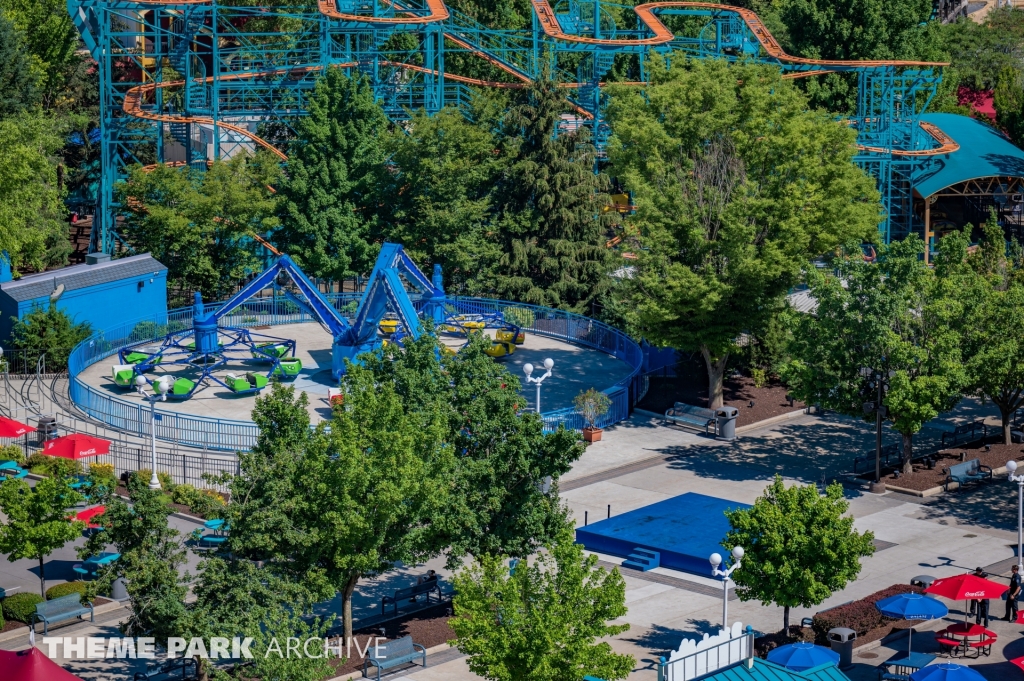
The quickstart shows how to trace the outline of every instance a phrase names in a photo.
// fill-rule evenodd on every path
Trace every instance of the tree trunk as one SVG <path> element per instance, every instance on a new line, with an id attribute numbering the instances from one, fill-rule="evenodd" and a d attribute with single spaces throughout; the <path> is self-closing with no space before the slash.
<path id="1" fill-rule="evenodd" d="M 342 614 L 343 620 L 344 642 L 346 646 L 350 644 L 353 630 L 352 627 L 353 623 L 352 618 L 352 597 L 354 590 L 359 578 L 358 574 L 354 574 L 350 578 L 343 591 Z"/>
<path id="2" fill-rule="evenodd" d="M 37 558 L 39 559 L 40 575 L 40 581 L 41 595 L 45 600 L 45 581 L 46 581 L 45 577 L 44 556 L 41 555 Z"/>
<path id="3" fill-rule="evenodd" d="M 1001 420 L 1002 426 L 1004 445 L 1011 445 L 1012 443 L 1011 425 L 1012 413 L 1000 407 Z"/>
<path id="4" fill-rule="evenodd" d="M 790 606 L 786 605 L 788 606 L 784 606 L 784 622 L 783 633 L 788 635 L 790 624 Z"/>
<path id="5" fill-rule="evenodd" d="M 708 406 L 712 409 L 717 409 L 723 405 L 723 384 L 724 374 L 729 355 L 728 352 L 716 361 L 712 357 L 707 348 L 702 348 L 701 353 L 705 361 L 708 374 Z"/>
<path id="6" fill-rule="evenodd" d="M 902 434 L 903 441 L 902 464 L 902 474 L 909 474 L 913 472 L 912 465 L 912 444 L 913 434 Z"/>
<path id="7" fill-rule="evenodd" d="M 209 661 L 201 658 L 199 655 L 195 655 L 194 659 L 196 662 L 198 673 L 197 681 L 209 681 Z"/>

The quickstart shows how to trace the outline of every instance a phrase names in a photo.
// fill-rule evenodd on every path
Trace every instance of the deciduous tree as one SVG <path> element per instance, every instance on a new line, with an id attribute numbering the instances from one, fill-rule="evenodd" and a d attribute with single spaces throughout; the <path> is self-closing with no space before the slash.
<path id="1" fill-rule="evenodd" d="M 0 118 L 24 111 L 39 103 L 37 76 L 33 71 L 31 63 L 26 53 L 21 35 L 4 13 L 0 10 Z"/>
<path id="2" fill-rule="evenodd" d="M 50 304 L 45 307 L 36 307 L 22 318 L 15 320 L 12 332 L 12 344 L 14 348 L 38 356 L 45 353 L 45 363 L 50 368 L 56 370 L 66 367 L 69 355 L 75 346 L 89 337 L 92 331 L 90 325 L 85 322 L 76 323 L 70 316 L 55 304 Z"/>
<path id="3" fill-rule="evenodd" d="M 614 653 L 606 641 L 595 641 L 627 631 L 629 624 L 613 625 L 608 622 L 626 614 L 625 583 L 617 568 L 609 572 L 596 566 L 597 556 L 585 556 L 582 546 L 574 543 L 571 531 L 566 531 L 534 559 L 520 561 L 510 573 L 506 558 L 485 554 L 455 577 L 454 618 L 448 622 L 456 634 L 455 646 L 469 657 L 468 666 L 474 674 L 493 681 L 576 681 L 588 675 L 610 680 L 626 679 L 636 662 L 632 656 Z"/>
<path id="4" fill-rule="evenodd" d="M 45 558 L 53 552 L 79 536 L 85 526 L 83 522 L 69 519 L 66 508 L 73 506 L 81 500 L 81 495 L 70 488 L 66 479 L 60 476 L 42 478 L 33 488 L 23 480 L 9 479 L 0 482 L 0 510 L 6 517 L 6 521 L 0 527 L 0 552 L 5 553 L 11 562 L 22 559 L 37 559 L 39 566 L 40 592 L 45 599 L 46 584 L 45 569 Z"/>
<path id="5" fill-rule="evenodd" d="M 815 485 L 786 487 L 779 475 L 750 508 L 725 511 L 731 527 L 722 544 L 727 550 L 739 545 L 746 551 L 740 566 L 732 575 L 739 598 L 744 601 L 755 600 L 765 605 L 774 604 L 784 607 L 783 631 L 788 632 L 790 607 L 809 607 L 820 603 L 858 576 L 861 569 L 860 558 L 874 553 L 873 535 L 870 531 L 859 534 L 854 528 L 852 516 L 845 515 L 849 505 L 845 499 L 842 486 L 834 482 L 822 496 Z"/>
<path id="6" fill-rule="evenodd" d="M 762 329 L 807 262 L 851 239 L 872 239 L 881 214 L 873 180 L 852 163 L 855 133 L 823 113 L 808 110 L 805 97 L 770 67 L 750 65 L 731 66 L 721 61 L 687 62 L 675 59 L 669 69 L 654 64 L 645 96 L 625 90 L 616 91 L 608 114 L 615 132 L 608 151 L 615 173 L 632 192 L 638 208 L 633 220 L 644 246 L 623 294 L 626 318 L 636 331 L 659 345 L 702 353 L 708 371 L 710 407 L 721 406 L 724 371 L 741 332 Z"/>

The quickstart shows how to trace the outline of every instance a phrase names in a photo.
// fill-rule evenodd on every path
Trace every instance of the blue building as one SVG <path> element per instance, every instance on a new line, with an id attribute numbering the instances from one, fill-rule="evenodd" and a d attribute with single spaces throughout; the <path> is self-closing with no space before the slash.
<path id="1" fill-rule="evenodd" d="M 107 254 L 88 255 L 84 264 L 24 276 L 12 281 L 8 262 L 0 257 L 0 342 L 10 339 L 15 319 L 20 319 L 36 308 L 46 308 L 53 301 L 77 323 L 88 322 L 94 330 L 105 330 L 143 318 L 164 323 L 167 316 L 166 267 L 147 253 L 113 260 Z"/>

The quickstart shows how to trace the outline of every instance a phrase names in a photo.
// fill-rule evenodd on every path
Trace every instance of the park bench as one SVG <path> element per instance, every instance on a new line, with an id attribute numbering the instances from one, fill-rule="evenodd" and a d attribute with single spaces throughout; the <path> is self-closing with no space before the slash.
<path id="1" fill-rule="evenodd" d="M 76 593 L 54 599 L 37 604 L 30 626 L 34 629 L 36 620 L 44 622 L 44 635 L 48 634 L 48 624 L 76 618 L 85 613 L 90 613 L 90 621 L 94 621 L 93 604 L 82 605 L 80 595 Z"/>
<path id="2" fill-rule="evenodd" d="M 431 599 L 431 594 L 436 594 L 438 604 L 443 601 L 443 595 L 440 588 L 438 580 L 435 578 L 410 587 L 395 590 L 393 596 L 384 596 L 381 601 L 381 607 L 382 615 L 385 614 L 386 606 L 393 603 L 394 609 L 394 614 L 398 615 L 399 604 L 407 600 L 414 599 L 421 595 L 426 595 L 428 604 Z"/>
<path id="3" fill-rule="evenodd" d="M 418 657 L 422 662 L 422 666 L 426 668 L 426 651 L 424 646 L 413 643 L 411 636 L 406 636 L 397 640 L 369 648 L 367 657 L 364 661 L 363 676 L 366 677 L 368 664 L 377 667 L 377 673 L 376 677 L 378 681 L 382 670 L 386 670 L 402 664 L 414 662 Z"/>
<path id="4" fill-rule="evenodd" d="M 962 489 L 968 482 L 978 482 L 987 478 L 992 480 L 992 468 L 980 464 L 980 460 L 976 458 L 968 461 L 953 465 L 948 468 L 947 478 L 945 484 L 946 491 L 949 491 L 949 484 L 952 482 L 958 482 L 958 489 Z"/>
<path id="5" fill-rule="evenodd" d="M 717 417 L 714 410 L 678 402 L 665 412 L 665 420 L 678 425 L 691 426 L 704 429 L 707 435 L 711 429 L 717 436 Z"/>
<path id="6" fill-rule="evenodd" d="M 198 666 L 196 658 L 179 658 L 168 660 L 158 665 L 154 669 L 143 672 L 136 672 L 133 677 L 133 681 L 149 681 L 157 679 L 166 679 L 170 681 L 177 679 L 184 681 L 198 681 Z"/>
<path id="7" fill-rule="evenodd" d="M 894 456 L 898 460 L 901 455 L 900 444 L 890 444 L 881 447 L 881 466 L 886 467 L 891 466 L 891 460 Z M 870 452 L 855 458 L 852 471 L 856 474 L 860 473 L 859 466 L 867 462 L 873 465 L 875 458 L 875 450 L 870 451 Z"/>
<path id="8" fill-rule="evenodd" d="M 947 438 L 950 438 L 952 444 L 964 444 L 983 439 L 987 436 L 987 427 L 983 421 L 975 421 L 971 423 L 959 425 L 951 432 L 946 432 L 942 434 L 941 439 L 942 446 L 946 445 Z M 980 429 L 981 435 L 976 435 Z"/>

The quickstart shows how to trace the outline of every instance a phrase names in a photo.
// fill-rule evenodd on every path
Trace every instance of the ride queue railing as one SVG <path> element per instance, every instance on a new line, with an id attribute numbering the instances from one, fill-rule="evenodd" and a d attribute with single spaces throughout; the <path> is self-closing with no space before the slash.
<path id="1" fill-rule="evenodd" d="M 628 376 L 603 391 L 612 399 L 609 411 L 599 419 L 597 426 L 603 428 L 628 418 L 631 408 L 647 391 L 647 376 L 642 373 L 643 352 L 639 345 L 625 334 L 601 322 L 566 311 L 507 301 L 457 297 L 448 299 L 449 311 L 456 314 L 485 314 L 501 312 L 505 318 L 528 332 L 605 352 L 627 363 L 633 369 Z M 150 436 L 150 409 L 148 405 L 116 398 L 85 383 L 78 375 L 89 366 L 115 354 L 123 347 L 148 341 L 159 342 L 167 333 L 190 330 L 194 309 L 190 306 L 169 311 L 165 317 L 144 318 L 95 333 L 72 351 L 68 361 L 70 398 L 84 412 L 116 429 L 142 436 Z M 258 437 L 258 427 L 252 422 L 214 418 L 157 409 L 156 434 L 158 439 L 207 450 L 236 451 L 252 449 Z M 248 300 L 221 320 L 222 325 L 247 328 L 316 321 L 313 317 L 285 298 L 276 295 Z M 570 408 L 541 413 L 547 431 L 561 426 L 579 431 L 585 424 L 581 416 Z M 334 293 L 325 295 L 336 308 L 351 315 L 361 293 Z M 223 303 L 206 304 L 206 311 L 216 311 Z"/>

